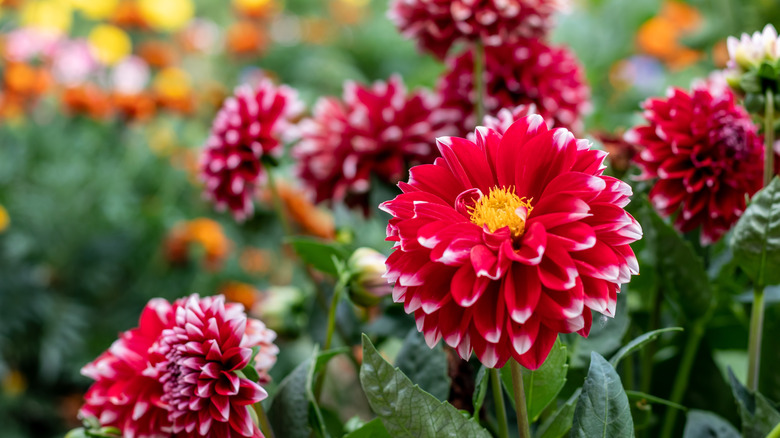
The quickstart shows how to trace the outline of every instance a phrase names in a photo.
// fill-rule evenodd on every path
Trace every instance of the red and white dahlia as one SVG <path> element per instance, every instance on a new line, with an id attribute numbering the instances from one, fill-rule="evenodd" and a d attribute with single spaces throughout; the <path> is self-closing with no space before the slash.
<path id="1" fill-rule="evenodd" d="M 252 405 L 267 397 L 266 391 L 258 384 L 237 373 L 249 364 L 252 358 L 252 348 L 247 345 L 245 333 L 247 321 L 243 306 L 235 303 L 226 305 L 223 296 L 199 298 L 196 294 L 185 299 L 175 310 L 175 321 L 172 328 L 163 331 L 157 351 L 160 359 L 154 366 L 164 390 L 161 400 L 168 405 L 172 432 L 178 437 L 262 437 L 263 435 L 253 421 L 250 412 Z"/>
<path id="2" fill-rule="evenodd" d="M 476 128 L 476 142 L 454 137 L 437 140 L 441 156 L 431 165 L 412 167 L 408 183 L 399 183 L 403 193 L 380 207 L 392 215 L 386 238 L 397 243 L 387 261 L 389 282 L 395 281 L 393 299 L 404 304 L 406 312 L 414 312 L 418 328 L 432 347 L 442 338 L 466 360 L 474 352 L 487 367 L 502 367 L 510 357 L 529 369 L 537 369 L 546 359 L 558 333 L 577 332 L 586 337 L 592 324 L 591 309 L 613 316 L 620 285 L 638 273 L 638 263 L 629 244 L 642 237 L 639 223 L 624 210 L 632 189 L 622 181 L 603 175 L 605 152 L 591 149 L 587 140 L 578 140 L 566 129 L 548 130 L 542 117 L 534 114 L 515 122 L 504 135 L 484 127 Z"/>
<path id="3" fill-rule="evenodd" d="M 295 90 L 285 86 L 276 86 L 268 79 L 262 79 L 255 88 L 245 85 L 237 87 L 233 96 L 227 99 L 214 119 L 210 135 L 206 142 L 201 159 L 201 177 L 205 184 L 205 195 L 221 210 L 229 208 L 237 220 L 244 220 L 253 214 L 254 209 L 252 200 L 257 186 L 264 177 L 262 160 L 264 156 L 278 157 L 282 152 L 280 140 L 289 141 L 295 137 L 295 131 L 291 121 L 301 114 L 304 107 Z"/>
<path id="4" fill-rule="evenodd" d="M 564 4 L 563 0 L 394 0 L 387 15 L 407 38 L 416 40 L 419 48 L 443 59 L 453 44 L 460 41 L 479 41 L 486 46 L 497 46 L 513 42 L 519 38 L 544 37 L 553 25 L 553 14 L 563 8 Z"/>
<path id="5" fill-rule="evenodd" d="M 164 387 L 153 377 L 145 374 L 150 362 L 150 351 L 164 329 L 170 327 L 173 322 L 174 314 L 171 304 L 163 299 L 153 299 L 145 307 L 140 317 L 138 327 L 122 333 L 109 349 L 81 370 L 82 374 L 96 381 L 85 394 L 86 403 L 81 409 L 81 415 L 97 418 L 103 426 L 113 426 L 119 428 L 125 438 L 170 438 L 167 405 L 162 400 Z"/>
<path id="6" fill-rule="evenodd" d="M 438 155 L 431 139 L 454 133 L 453 112 L 441 109 L 435 96 L 424 91 L 417 91 L 409 94 L 399 76 L 392 76 L 388 82 L 378 81 L 369 88 L 349 81 L 345 85 L 343 102 L 331 97 L 320 99 L 315 106 L 313 118 L 303 120 L 300 124 L 302 139 L 292 150 L 299 163 L 298 172 L 301 178 L 315 194 L 316 202 L 329 201 L 345 201 L 348 206 L 361 206 L 367 214 L 369 210 L 368 198 L 372 175 L 384 182 L 394 184 L 405 177 L 411 165 L 431 162 Z"/>
<path id="7" fill-rule="evenodd" d="M 503 135 L 509 128 L 513 124 L 520 119 L 529 115 L 538 114 L 535 104 L 519 105 L 513 108 L 502 108 L 494 115 L 485 115 L 480 126 L 482 126 Z M 467 139 L 473 142 L 477 140 L 474 132 L 468 132 Z M 553 127 L 548 125 L 549 129 Z"/>
<path id="8" fill-rule="evenodd" d="M 484 73 L 485 89 L 484 104 L 486 113 L 494 113 L 503 108 L 512 108 L 519 105 L 534 104 L 538 112 L 549 124 L 579 132 L 583 129 L 581 117 L 590 109 L 590 90 L 585 80 L 583 71 L 576 56 L 566 48 L 549 46 L 537 39 L 524 39 L 512 44 L 485 48 L 485 66 Z M 442 107 L 460 112 L 461 130 L 465 132 L 473 130 L 477 123 L 474 113 L 474 103 L 477 97 L 474 85 L 474 68 L 472 51 L 468 50 L 458 56 L 448 60 L 448 69 L 437 84 L 437 90 L 442 99 Z"/>
<path id="9" fill-rule="evenodd" d="M 744 109 L 736 104 L 734 94 L 719 80 L 695 83 L 690 92 L 675 88 L 668 91 L 666 98 L 650 98 L 643 103 L 644 116 L 648 123 L 634 128 L 626 133 L 625 140 L 639 148 L 639 153 L 633 158 L 642 171 L 639 179 L 656 180 L 649 196 L 656 210 L 665 217 L 678 213 L 674 220 L 675 227 L 682 232 L 689 232 L 701 226 L 701 244 L 710 244 L 719 240 L 736 222 L 746 208 L 746 200 L 762 187 L 763 145 L 757 129 Z"/>

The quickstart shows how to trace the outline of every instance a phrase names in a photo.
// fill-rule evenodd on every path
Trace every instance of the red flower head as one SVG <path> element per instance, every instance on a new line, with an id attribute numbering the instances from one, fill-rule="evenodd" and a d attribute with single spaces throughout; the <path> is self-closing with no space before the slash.
<path id="1" fill-rule="evenodd" d="M 171 431 L 178 437 L 259 437 L 263 436 L 252 420 L 250 412 L 251 405 L 265 398 L 268 394 L 260 385 L 238 374 L 252 360 L 251 336 L 246 336 L 247 319 L 242 305 L 233 303 L 225 305 L 223 296 L 199 298 L 196 294 L 177 302 L 174 326 L 163 331 L 158 350 L 161 360 L 154 366 L 164 389 L 162 401 L 169 406 L 169 417 L 172 423 Z"/>
<path id="2" fill-rule="evenodd" d="M 520 105 L 513 108 L 502 108 L 494 115 L 486 115 L 483 119 L 481 125 L 502 135 L 507 131 L 512 124 L 520 119 L 533 114 L 539 114 L 534 104 Z M 473 142 L 477 140 L 474 132 L 468 132 L 467 139 Z"/>
<path id="3" fill-rule="evenodd" d="M 201 167 L 201 176 L 205 184 L 205 195 L 215 203 L 218 209 L 229 208 L 237 220 L 244 220 L 254 212 L 252 200 L 255 188 L 263 175 L 261 159 L 265 156 L 279 156 L 282 151 L 280 139 L 288 140 L 295 135 L 289 120 L 302 113 L 303 105 L 298 99 L 295 91 L 285 86 L 276 87 L 269 79 L 262 79 L 256 88 L 245 85 L 237 88 L 233 97 L 227 99 L 213 121 L 212 129 L 203 151 Z"/>
<path id="4" fill-rule="evenodd" d="M 390 6 L 389 17 L 406 37 L 417 40 L 418 47 L 422 50 L 430 52 L 441 59 L 445 57 L 452 45 L 459 41 L 479 41 L 486 46 L 498 46 L 513 42 L 519 38 L 543 37 L 552 26 L 552 15 L 563 7 L 563 2 L 559 0 L 396 0 Z"/>
<path id="5" fill-rule="evenodd" d="M 485 111 L 492 114 L 503 108 L 511 108 L 523 104 L 535 104 L 538 112 L 551 124 L 578 132 L 582 130 L 581 116 L 589 110 L 589 88 L 585 81 L 582 69 L 575 55 L 563 47 L 551 47 L 536 39 L 525 39 L 512 44 L 485 48 Z M 442 107 L 460 112 L 461 129 L 464 132 L 472 130 L 477 123 L 473 112 L 475 96 L 473 76 L 474 72 L 472 52 L 468 50 L 462 54 L 448 60 L 448 70 L 439 82 L 437 89 L 442 98 Z"/>
<path id="6" fill-rule="evenodd" d="M 166 405 L 162 402 L 163 390 L 162 385 L 152 376 L 148 376 L 144 373 L 149 366 L 150 349 L 155 343 L 164 329 L 172 325 L 174 317 L 172 305 L 163 299 L 153 299 L 147 304 L 140 317 L 138 327 L 122 333 L 118 340 L 114 342 L 110 349 L 82 369 L 82 374 L 96 381 L 89 389 L 85 396 L 86 402 L 81 411 L 82 415 L 96 417 L 104 426 L 114 426 L 121 430 L 125 438 L 169 438 L 171 433 L 166 432 L 170 427 Z"/>
<path id="7" fill-rule="evenodd" d="M 395 281 L 393 299 L 415 314 L 418 328 L 431 346 L 441 338 L 467 359 L 473 351 L 485 366 L 500 367 L 512 356 L 528 369 L 536 369 L 544 362 L 559 333 L 577 332 L 586 337 L 592 322 L 591 309 L 613 316 L 620 285 L 638 273 L 638 263 L 629 244 L 642 237 L 640 225 L 623 208 L 629 201 L 630 187 L 619 180 L 603 175 L 605 152 L 590 149 L 587 140 L 578 140 L 566 129 L 548 130 L 541 116 L 533 114 L 514 123 L 504 135 L 481 126 L 476 132 L 476 143 L 460 138 L 442 138 L 437 142 L 442 156 L 431 165 L 412 167 L 408 183 L 399 183 L 403 193 L 380 207 L 393 216 L 387 228 L 388 240 L 396 242 L 394 251 L 387 261 L 389 281 Z"/>
<path id="8" fill-rule="evenodd" d="M 660 214 L 667 216 L 679 211 L 673 223 L 680 232 L 688 232 L 701 226 L 700 239 L 703 245 L 716 242 L 734 225 L 746 208 L 746 197 L 752 196 L 762 185 L 763 151 L 762 140 L 746 111 L 736 104 L 732 92 L 716 80 L 694 84 L 691 93 L 678 89 L 670 89 L 666 98 L 650 98 L 643 103 L 644 115 L 649 124 L 636 127 L 626 133 L 625 140 L 639 147 L 640 152 L 633 158 L 642 170 L 641 179 L 657 179 L 649 194 L 651 201 Z"/>
<path id="9" fill-rule="evenodd" d="M 392 76 L 388 82 L 379 81 L 369 88 L 349 81 L 345 86 L 343 102 L 333 98 L 324 98 L 318 101 L 314 110 L 314 117 L 301 122 L 302 140 L 294 147 L 293 154 L 299 161 L 299 175 L 316 194 L 316 202 L 342 200 L 351 206 L 362 206 L 365 213 L 369 212 L 368 197 L 372 175 L 385 182 L 393 184 L 406 176 L 409 166 L 422 163 L 430 163 L 437 155 L 431 139 L 454 132 L 452 112 L 440 109 L 437 100 L 433 95 L 420 91 L 408 94 L 399 76 Z"/>

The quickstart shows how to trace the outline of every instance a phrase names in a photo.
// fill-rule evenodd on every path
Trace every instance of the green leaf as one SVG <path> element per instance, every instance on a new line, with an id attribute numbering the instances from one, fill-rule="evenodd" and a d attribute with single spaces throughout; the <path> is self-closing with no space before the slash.
<path id="1" fill-rule="evenodd" d="M 446 355 L 440 343 L 432 349 L 427 345 L 422 334 L 415 329 L 410 330 L 396 359 L 395 365 L 412 381 L 439 400 L 447 400 L 450 388 L 450 379 L 447 372 L 448 364 Z"/>
<path id="2" fill-rule="evenodd" d="M 289 238 L 289 242 L 297 254 L 305 263 L 322 272 L 338 277 L 339 274 L 337 265 L 334 263 L 334 259 L 343 261 L 348 257 L 347 253 L 340 245 L 315 238 L 298 236 Z"/>
<path id="3" fill-rule="evenodd" d="M 633 420 L 630 413 L 630 406 L 619 376 L 610 363 L 595 351 L 591 356 L 591 364 L 576 407 L 573 420 L 571 438 L 591 438 L 600 437 L 604 438 L 633 437 L 634 433 Z"/>
<path id="4" fill-rule="evenodd" d="M 677 403 L 672 402 L 652 395 L 637 391 L 625 390 L 627 397 L 631 400 L 646 401 L 652 403 L 659 404 L 685 411 L 687 411 L 686 407 Z"/>
<path id="5" fill-rule="evenodd" d="M 552 415 L 541 424 L 535 435 L 538 438 L 561 438 L 569 432 L 572 426 L 576 405 L 581 393 L 581 389 L 577 389 L 567 401 Z"/>
<path id="6" fill-rule="evenodd" d="M 780 414 L 775 408 L 772 403 L 759 393 L 754 393 L 742 385 L 729 368 L 729 379 L 735 399 L 736 398 L 742 420 L 743 434 L 744 438 L 765 438 L 780 422 Z"/>
<path id="7" fill-rule="evenodd" d="M 534 371 L 522 367 L 522 375 L 528 415 L 532 422 L 536 421 L 545 408 L 554 400 L 565 384 L 568 367 L 566 347 L 558 338 L 549 355 L 541 367 Z M 506 366 L 501 369 L 501 377 L 505 388 L 510 396 L 510 402 L 515 406 L 511 367 Z"/>
<path id="8" fill-rule="evenodd" d="M 78 427 L 80 428 L 73 429 L 66 434 L 64 438 L 87 438 L 86 432 L 84 428 L 82 427 Z"/>
<path id="9" fill-rule="evenodd" d="M 489 375 L 485 366 L 481 366 L 476 376 L 475 383 L 475 388 L 472 399 L 474 408 L 474 419 L 478 418 L 487 393 Z"/>
<path id="10" fill-rule="evenodd" d="M 622 346 L 624 336 L 630 324 L 630 318 L 628 314 L 628 305 L 625 293 L 619 293 L 617 299 L 617 308 L 613 319 L 593 311 L 593 322 L 590 334 L 587 339 L 575 334 L 566 335 L 572 350 L 571 364 L 572 368 L 584 368 L 589 365 L 591 352 L 596 352 L 602 355 L 611 354 Z"/>
<path id="11" fill-rule="evenodd" d="M 638 350 L 647 343 L 657 338 L 662 333 L 674 331 L 683 331 L 683 328 L 679 327 L 670 327 L 656 330 L 643 334 L 629 342 L 614 354 L 610 361 L 610 362 L 613 367 L 617 367 L 620 361 L 626 356 Z"/>
<path id="12" fill-rule="evenodd" d="M 391 438 L 391 436 L 380 419 L 376 418 L 357 429 L 353 432 L 343 437 L 345 438 Z"/>
<path id="13" fill-rule="evenodd" d="M 692 410 L 688 412 L 687 419 L 683 435 L 683 438 L 739 438 L 740 434 L 731 424 L 721 417 L 711 412 L 699 410 Z"/>
<path id="14" fill-rule="evenodd" d="M 756 285 L 769 285 L 780 284 L 780 270 L 770 268 L 780 266 L 780 178 L 775 177 L 770 184 L 755 195 L 744 213 L 735 226 L 731 243 L 733 248 L 734 256 L 740 266 Z"/>
<path id="15" fill-rule="evenodd" d="M 490 434 L 475 421 L 464 416 L 455 408 L 447 402 L 441 402 L 412 383 L 403 373 L 383 359 L 372 344 L 369 338 L 363 334 L 363 363 L 360 370 L 360 381 L 372 409 L 382 420 L 390 435 L 397 438 L 408 438 L 424 437 L 428 438 L 449 437 L 461 437 L 490 438 Z"/>

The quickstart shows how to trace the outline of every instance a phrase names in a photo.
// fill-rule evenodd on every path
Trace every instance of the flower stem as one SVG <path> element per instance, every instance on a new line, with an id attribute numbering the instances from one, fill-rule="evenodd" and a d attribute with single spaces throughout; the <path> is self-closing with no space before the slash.
<path id="1" fill-rule="evenodd" d="M 273 167 L 268 163 L 264 163 L 264 165 L 268 180 L 268 186 L 271 192 L 273 206 L 276 214 L 282 226 L 285 236 L 292 236 L 292 229 L 285 213 L 281 198 L 276 183 L 273 171 L 274 171 Z"/>
<path id="2" fill-rule="evenodd" d="M 495 406 L 496 404 L 496 414 L 499 428 L 498 433 L 498 438 L 508 438 L 508 429 L 507 418 L 499 369 L 493 368 L 489 369 L 492 390 Z"/>
<path id="3" fill-rule="evenodd" d="M 477 125 L 481 125 L 485 114 L 484 102 L 485 90 L 484 75 L 483 75 L 485 56 L 484 51 L 484 47 L 481 42 L 478 41 L 474 43 L 474 78 L 475 98 L 474 107 Z"/>
<path id="4" fill-rule="evenodd" d="M 674 382 L 672 392 L 669 401 L 679 404 L 681 402 L 687 388 L 695 358 L 709 318 L 710 312 L 695 321 L 691 332 L 684 347 L 682 360 L 677 370 L 677 375 Z M 666 438 L 672 438 L 678 410 L 673 408 L 667 407 L 662 430 L 661 437 Z"/>
<path id="5" fill-rule="evenodd" d="M 524 389 L 522 375 L 522 369 L 519 363 L 514 359 L 510 359 L 510 364 L 511 368 L 513 385 L 518 427 L 518 434 L 520 438 L 529 438 L 531 437 Z"/>
<path id="6" fill-rule="evenodd" d="M 775 138 L 774 119 L 774 97 L 771 88 L 767 88 L 766 92 L 764 122 L 765 150 L 764 159 L 764 186 L 768 186 L 770 183 L 774 174 L 774 142 Z"/>
<path id="7" fill-rule="evenodd" d="M 764 313 L 764 286 L 759 284 L 754 287 L 754 299 L 751 314 L 748 353 L 749 363 L 747 381 L 747 387 L 753 391 L 757 391 L 760 365 L 761 348 Z"/>
<path id="8" fill-rule="evenodd" d="M 344 278 L 340 278 L 335 286 L 329 310 L 325 343 L 324 344 L 323 350 L 329 350 L 331 346 L 333 334 L 335 329 L 336 311 L 341 298 L 342 293 L 346 285 L 346 282 Z"/>
<path id="9" fill-rule="evenodd" d="M 260 401 L 254 404 L 254 408 L 257 415 L 260 429 L 263 434 L 266 438 L 274 438 L 273 431 L 268 418 L 262 405 Z"/>

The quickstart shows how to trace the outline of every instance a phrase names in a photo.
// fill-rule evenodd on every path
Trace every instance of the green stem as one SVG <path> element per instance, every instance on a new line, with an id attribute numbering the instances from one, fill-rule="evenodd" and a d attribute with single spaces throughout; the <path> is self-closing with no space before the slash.
<path id="1" fill-rule="evenodd" d="M 293 235 L 291 226 L 285 213 L 281 198 L 279 194 L 274 175 L 274 169 L 269 163 L 264 163 L 264 165 L 268 180 L 268 185 L 271 192 L 273 206 L 276 214 L 286 236 L 291 236 Z"/>
<path id="2" fill-rule="evenodd" d="M 260 429 L 265 437 L 266 438 L 274 438 L 273 431 L 268 418 L 262 405 L 260 401 L 254 404 L 254 408 L 257 415 Z"/>
<path id="3" fill-rule="evenodd" d="M 514 359 L 510 359 L 510 363 L 512 376 L 518 427 L 518 434 L 520 438 L 529 438 L 531 437 L 525 396 L 522 375 L 522 369 L 519 363 Z"/>
<path id="4" fill-rule="evenodd" d="M 760 365 L 761 348 L 764 313 L 764 289 L 763 285 L 757 285 L 754 289 L 754 299 L 751 313 L 751 317 L 749 337 L 748 356 L 749 360 L 747 382 L 747 387 L 753 391 L 757 391 Z"/>
<path id="5" fill-rule="evenodd" d="M 695 321 L 691 332 L 684 347 L 682 360 L 678 368 L 671 395 L 669 399 L 672 403 L 680 404 L 687 388 L 689 381 L 691 372 L 700 343 L 705 331 L 706 323 L 708 322 L 710 313 L 709 312 Z M 662 429 L 661 437 L 666 438 L 672 438 L 678 409 L 671 408 L 667 408 Z"/>
<path id="6" fill-rule="evenodd" d="M 764 187 L 769 185 L 774 174 L 774 142 L 775 138 L 774 121 L 774 97 L 771 88 L 767 88 L 765 100 L 764 129 L 765 143 L 764 166 Z"/>
<path id="7" fill-rule="evenodd" d="M 484 76 L 483 75 L 485 55 L 484 54 L 484 47 L 481 42 L 474 42 L 474 74 L 475 100 L 474 104 L 476 120 L 476 125 L 482 125 L 485 114 L 484 102 L 485 90 Z"/>
<path id="8" fill-rule="evenodd" d="M 657 351 L 657 343 L 652 343 L 642 350 L 641 357 L 641 363 L 640 390 L 646 393 L 650 393 L 652 381 L 653 360 Z M 653 303 L 650 314 L 649 326 L 648 331 L 652 331 L 660 328 L 660 321 L 661 307 L 663 303 L 663 289 L 655 288 L 653 292 L 654 294 L 652 298 Z"/>
<path id="9" fill-rule="evenodd" d="M 508 438 L 508 426 L 506 412 L 501 383 L 501 377 L 500 379 L 499 369 L 491 368 L 489 370 L 492 390 L 495 406 L 496 404 L 496 414 L 499 428 L 498 435 L 499 438 Z"/>
<path id="10" fill-rule="evenodd" d="M 323 350 L 329 350 L 331 346 L 333 334 L 335 329 L 336 311 L 341 298 L 341 296 L 346 285 L 346 281 L 342 278 L 335 285 L 333 294 L 329 310 L 325 343 L 324 344 Z"/>

